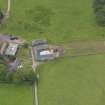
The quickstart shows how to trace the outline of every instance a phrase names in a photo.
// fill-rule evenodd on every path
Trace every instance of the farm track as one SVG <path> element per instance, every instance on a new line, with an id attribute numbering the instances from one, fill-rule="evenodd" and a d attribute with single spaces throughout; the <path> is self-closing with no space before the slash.
<path id="1" fill-rule="evenodd" d="M 74 41 L 66 45 L 63 44 L 65 43 L 61 43 L 62 47 L 63 46 L 65 50 L 65 52 L 62 57 L 71 57 L 86 56 L 100 54 L 104 54 L 105 52 L 105 41 L 103 40 L 98 40 L 96 41 Z"/>
<path id="2" fill-rule="evenodd" d="M 36 81 L 37 80 L 34 80 L 32 88 L 33 88 L 33 105 L 39 105 L 38 92 L 38 85 Z M 32 68 L 35 73 L 36 73 L 37 68 L 38 64 L 38 62 L 36 62 L 34 56 L 32 47 L 30 47 L 32 59 Z"/>

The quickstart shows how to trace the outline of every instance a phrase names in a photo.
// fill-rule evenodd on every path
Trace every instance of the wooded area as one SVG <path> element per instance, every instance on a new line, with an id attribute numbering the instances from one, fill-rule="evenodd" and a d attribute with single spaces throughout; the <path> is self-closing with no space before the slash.
<path id="1" fill-rule="evenodd" d="M 101 26 L 105 26 L 105 0 L 94 0 L 93 6 L 95 15 L 96 15 L 96 20 L 97 24 Z"/>

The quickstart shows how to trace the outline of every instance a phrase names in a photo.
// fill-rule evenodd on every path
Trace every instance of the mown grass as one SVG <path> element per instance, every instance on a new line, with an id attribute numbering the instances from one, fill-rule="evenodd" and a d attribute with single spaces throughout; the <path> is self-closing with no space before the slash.
<path id="1" fill-rule="evenodd" d="M 59 105 L 57 104 L 64 105 L 104 105 L 105 103 L 105 81 L 105 69 L 104 71 L 105 65 L 105 55 L 103 54 L 104 55 L 87 56 L 83 57 L 79 57 L 60 59 L 54 62 L 51 62 L 47 64 L 41 66 L 39 70 L 40 70 L 39 90 L 39 94 L 40 104 L 47 105 Z"/>
<path id="2" fill-rule="evenodd" d="M 0 83 L 0 105 L 32 105 L 33 103 L 32 88 L 30 85 L 27 84 L 23 85 L 25 84 L 20 85 L 12 84 L 4 84 Z"/>

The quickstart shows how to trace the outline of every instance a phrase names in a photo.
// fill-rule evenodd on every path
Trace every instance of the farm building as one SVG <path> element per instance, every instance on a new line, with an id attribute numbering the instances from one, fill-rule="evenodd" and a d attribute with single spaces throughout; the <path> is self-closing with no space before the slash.
<path id="1" fill-rule="evenodd" d="M 19 44 L 13 43 L 9 43 L 9 44 L 6 50 L 5 55 L 11 56 L 15 56 L 17 51 L 19 47 Z"/>
<path id="2" fill-rule="evenodd" d="M 0 55 L 13 56 L 15 56 L 17 51 L 18 51 L 19 45 L 20 44 L 12 43 L 11 43 L 4 42 L 0 43 Z"/>
<path id="3" fill-rule="evenodd" d="M 9 70 L 16 70 L 21 64 L 20 60 L 19 59 L 18 57 L 17 59 L 17 54 L 19 47 L 19 46 L 23 44 L 23 42 L 20 38 L 13 36 L 0 35 L 0 52 L 1 60 L 3 60 L 6 65 L 7 65 Z"/>
<path id="4" fill-rule="evenodd" d="M 35 58 L 35 60 L 40 61 L 52 60 L 56 58 L 58 55 L 57 51 L 55 54 L 54 49 L 50 49 L 47 41 L 45 40 L 36 40 L 32 42 L 33 53 Z"/>
<path id="5" fill-rule="evenodd" d="M 16 53 L 20 45 L 22 45 L 24 42 L 22 39 L 16 36 L 11 35 L 7 36 L 9 35 L 0 35 L 0 52 L 1 56 L 2 54 L 11 56 L 15 56 Z"/>

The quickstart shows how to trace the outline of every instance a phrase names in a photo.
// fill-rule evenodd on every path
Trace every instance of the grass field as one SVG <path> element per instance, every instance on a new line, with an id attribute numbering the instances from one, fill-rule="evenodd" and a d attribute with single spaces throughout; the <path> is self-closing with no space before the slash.
<path id="1" fill-rule="evenodd" d="M 44 0 L 43 2 L 40 0 L 34 1 L 36 0 L 29 0 L 31 1 L 26 0 L 22 0 L 21 2 L 18 0 L 14 0 L 12 3 L 11 19 L 9 19 L 8 24 L 4 26 L 1 30 L 1 32 L 6 33 L 11 33 L 18 34 L 24 37 L 29 40 L 30 40 L 33 38 L 46 38 L 53 42 L 58 42 L 62 41 L 67 42 L 76 39 L 95 39 L 102 38 L 105 36 L 105 32 L 104 28 L 101 28 L 96 25 L 93 12 L 92 5 L 92 0 L 80 0 L 76 1 L 72 0 Z M 44 14 L 47 14 L 47 17 L 44 16 L 44 18 L 46 18 L 43 23 L 39 24 L 41 23 L 34 17 L 40 12 L 42 13 L 38 18 L 42 18 Z M 0 2 L 3 2 L 2 5 L 3 8 L 6 8 L 6 2 L 2 0 Z M 40 7 L 45 10 L 41 11 L 36 8 Z M 46 12 L 43 14 L 43 11 Z M 42 31 L 41 33 L 39 32 Z"/>
<path id="2" fill-rule="evenodd" d="M 51 62 L 45 65 L 42 65 L 40 72 L 39 92 L 40 101 L 40 105 L 59 105 L 57 104 L 64 105 L 104 105 L 105 103 L 105 81 L 105 69 L 104 71 L 105 65 L 105 55 L 95 55 L 95 56 L 77 57 L 71 58 L 67 58 L 55 61 L 56 62 Z"/>
<path id="3" fill-rule="evenodd" d="M 33 103 L 32 91 L 32 87 L 28 85 L 17 85 L 13 84 L 15 85 L 11 84 L 0 84 L 0 105 L 32 105 Z"/>
<path id="4" fill-rule="evenodd" d="M 14 0 L 12 4 L 11 18 L 8 21 L 0 30 L 1 33 L 13 33 L 21 36 L 30 41 L 35 38 L 45 38 L 49 40 L 50 42 L 55 43 L 64 42 L 64 44 L 66 44 L 71 41 L 76 39 L 83 40 L 89 40 L 104 39 L 105 37 L 105 29 L 96 25 L 92 7 L 92 0 L 77 0 L 79 1 L 71 0 L 42 0 L 28 0 Z M 105 65 L 105 55 L 103 54 L 104 55 L 87 56 L 83 56 L 75 58 L 65 57 L 65 58 L 50 62 L 42 65 L 38 68 L 40 73 L 39 88 L 39 101 L 40 105 L 105 105 L 105 82 L 104 84 L 105 78 L 105 69 L 104 71 Z M 26 105 L 32 105 L 30 102 L 24 101 L 18 97 L 19 91 L 23 92 L 29 89 L 22 87 L 20 87 L 18 91 L 17 87 L 12 89 L 11 86 L 7 86 L 5 94 L 5 89 L 1 85 L 0 90 L 4 94 L 0 96 L 5 97 L 3 98 L 4 100 L 6 96 L 6 101 L 2 100 L 0 101 L 0 105 L 9 105 L 8 102 L 9 95 L 7 95 L 9 91 L 12 99 L 13 96 L 13 100 L 9 100 L 10 104 L 11 105 L 15 103 L 21 105 L 21 103 Z M 44 14 L 42 16 L 36 15 L 44 12 L 47 15 L 43 21 L 41 20 L 37 20 L 37 18 L 41 18 Z M 30 93 L 20 94 L 23 95 L 23 100 L 27 100 L 28 98 L 27 95 L 29 94 L 30 97 L 31 91 Z M 6 4 L 4 0 L 1 0 L 0 3 L 1 7 L 5 8 Z M 15 99 L 20 99 L 20 101 L 16 102 L 14 100 L 17 100 Z M 13 89 L 14 93 L 12 94 L 11 90 L 12 91 Z M 10 91 L 7 90 L 11 87 Z"/>

